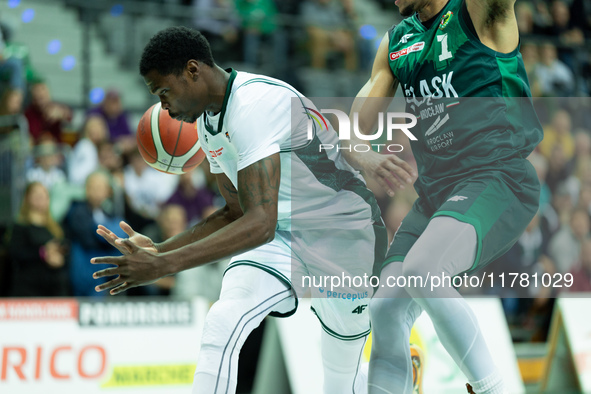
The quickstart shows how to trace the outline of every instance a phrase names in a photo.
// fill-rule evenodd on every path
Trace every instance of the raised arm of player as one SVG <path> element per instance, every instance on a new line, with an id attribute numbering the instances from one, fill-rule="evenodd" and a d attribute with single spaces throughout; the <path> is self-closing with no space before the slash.
<path id="1" fill-rule="evenodd" d="M 514 7 L 517 0 L 466 0 L 466 5 L 476 31 L 481 42 L 488 47 L 498 52 L 504 53 L 508 53 L 516 49 L 519 43 L 519 34 Z"/>
<path id="2" fill-rule="evenodd" d="M 389 38 L 387 33 L 383 38 L 377 52 L 372 69 L 371 77 L 358 93 L 351 109 L 351 114 L 358 113 L 360 130 L 369 134 L 374 130 L 379 112 L 384 112 L 395 93 L 398 86 L 398 82 L 392 73 L 388 61 Z M 404 188 L 404 184 L 411 184 L 416 176 L 415 172 L 409 164 L 392 154 L 385 155 L 371 151 L 367 152 L 360 152 L 344 149 L 343 152 L 347 161 L 358 170 L 363 171 L 365 175 L 374 178 L 386 191 L 391 197 L 397 188 Z M 353 135 L 350 143 L 351 145 L 368 143 L 359 139 Z M 384 100 L 379 100 L 375 98 L 384 98 Z M 348 141 L 341 141 L 346 145 Z"/>
<path id="3" fill-rule="evenodd" d="M 273 240 L 277 221 L 278 194 L 280 181 L 280 160 L 278 152 L 249 166 L 238 172 L 238 193 L 224 174 L 217 175 L 221 191 L 227 202 L 225 207 L 200 224 L 165 243 L 159 245 L 159 249 L 170 250 L 158 253 L 138 246 L 128 240 L 118 240 L 131 252 L 118 257 L 104 257 L 91 259 L 92 264 L 112 264 L 116 266 L 99 271 L 94 274 L 95 278 L 118 275 L 117 277 L 97 287 L 98 291 L 112 289 L 110 294 L 117 294 L 130 288 L 147 284 L 165 276 L 225 258 L 256 247 Z"/>

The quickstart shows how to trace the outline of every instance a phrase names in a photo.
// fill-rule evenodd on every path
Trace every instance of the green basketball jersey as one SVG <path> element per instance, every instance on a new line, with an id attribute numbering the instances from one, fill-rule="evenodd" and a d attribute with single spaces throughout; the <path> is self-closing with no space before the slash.
<path id="1" fill-rule="evenodd" d="M 389 31 L 389 64 L 403 91 L 406 101 L 406 110 L 417 117 L 418 123 L 411 131 L 418 140 L 410 143 L 419 169 L 419 178 L 414 185 L 419 195 L 431 206 L 439 206 L 455 184 L 475 173 L 492 169 L 510 171 L 514 168 L 523 169 L 523 160 L 542 139 L 542 129 L 534 111 L 528 82 L 519 48 L 508 54 L 499 53 L 487 47 L 479 41 L 463 0 L 450 0 L 429 28 L 423 25 L 416 14 L 407 18 Z M 508 178 L 519 176 L 509 174 Z"/>

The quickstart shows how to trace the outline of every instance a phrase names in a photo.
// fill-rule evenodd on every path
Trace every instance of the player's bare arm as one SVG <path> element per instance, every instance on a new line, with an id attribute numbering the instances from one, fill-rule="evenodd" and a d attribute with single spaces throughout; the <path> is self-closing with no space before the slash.
<path id="1" fill-rule="evenodd" d="M 128 236 L 128 241 L 141 248 L 146 248 L 155 253 L 162 253 L 174 250 L 206 237 L 242 216 L 243 213 L 238 198 L 238 193 L 228 178 L 225 175 L 221 174 L 217 176 L 218 187 L 226 202 L 226 205 L 189 229 L 161 243 L 155 243 L 149 238 L 137 232 L 128 224 L 122 221 L 119 225 Z M 121 241 L 117 235 L 104 226 L 98 225 L 97 233 L 100 235 L 123 254 L 130 254 L 131 250 Z"/>
<path id="2" fill-rule="evenodd" d="M 514 8 L 516 0 L 466 0 L 466 5 L 475 29 L 481 42 L 488 47 L 498 52 L 504 53 L 508 53 L 514 50 L 518 46 L 519 40 L 519 35 L 516 17 Z"/>
<path id="3" fill-rule="evenodd" d="M 92 264 L 112 264 L 116 266 L 99 271 L 94 274 L 95 278 L 114 276 L 117 277 L 97 287 L 97 291 L 112 289 L 110 294 L 117 294 L 130 288 L 148 284 L 162 277 L 174 274 L 187 269 L 199 266 L 225 258 L 256 247 L 273 240 L 277 221 L 277 205 L 280 180 L 280 165 L 279 152 L 249 166 L 238 172 L 238 188 L 237 199 L 233 200 L 232 188 L 227 185 L 225 175 L 218 175 L 224 194 L 230 201 L 223 210 L 218 211 L 220 220 L 190 234 L 186 232 L 183 242 L 190 242 L 171 251 L 158 253 L 148 249 L 139 247 L 126 238 L 119 240 L 130 253 L 119 257 L 104 257 L 91 259 Z M 220 225 L 224 220 L 229 222 L 214 232 L 210 230 Z M 198 237 L 210 231 L 210 234 L 195 241 L 191 241 L 192 237 Z"/>
<path id="4" fill-rule="evenodd" d="M 384 112 L 388 106 L 398 87 L 398 82 L 391 71 L 388 62 L 388 33 L 382 39 L 375 58 L 370 78 L 358 93 L 351 109 L 351 114 L 358 112 L 360 130 L 369 135 L 375 128 L 379 112 Z M 349 151 L 345 149 L 343 152 L 347 161 L 358 170 L 363 171 L 365 175 L 374 178 L 386 191 L 390 196 L 394 195 L 396 189 L 403 188 L 405 184 L 411 184 L 416 175 L 412 167 L 395 155 L 384 155 L 373 151 L 363 152 Z M 351 141 L 342 141 L 342 143 L 360 144 L 367 143 L 353 136 Z M 371 99 L 366 98 L 384 98 L 384 100 Z"/>

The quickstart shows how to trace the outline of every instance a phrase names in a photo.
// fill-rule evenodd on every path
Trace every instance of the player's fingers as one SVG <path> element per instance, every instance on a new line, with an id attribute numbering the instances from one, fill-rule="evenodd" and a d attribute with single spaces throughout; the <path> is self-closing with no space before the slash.
<path id="1" fill-rule="evenodd" d="M 136 245 L 128 239 L 122 239 L 120 238 L 115 242 L 119 245 L 126 248 L 129 252 L 129 253 L 133 253 L 137 251 L 139 249 L 137 245 Z"/>
<path id="2" fill-rule="evenodd" d="M 98 235 L 102 236 L 109 244 L 116 248 L 123 254 L 128 254 L 131 252 L 121 245 L 115 242 L 120 238 L 112 232 L 107 233 L 103 229 L 99 228 L 96 231 Z"/>
<path id="3" fill-rule="evenodd" d="M 414 179 L 417 175 L 415 169 L 409 164 L 395 155 L 391 155 L 390 157 L 393 162 L 399 167 L 400 167 L 410 175 L 410 177 Z M 410 183 L 412 183 L 412 179 L 411 179 Z"/>
<path id="4" fill-rule="evenodd" d="M 96 272 L 93 274 L 93 278 L 96 279 L 104 277 L 117 275 L 121 272 L 119 272 L 119 267 L 110 267 L 112 268 L 107 268 Z"/>
<path id="5" fill-rule="evenodd" d="M 118 266 L 119 266 L 126 260 L 122 260 L 122 256 L 116 257 L 112 257 L 108 256 L 110 257 L 100 257 L 92 258 L 90 261 L 91 264 L 110 264 Z"/>
<path id="6" fill-rule="evenodd" d="M 376 181 L 381 188 L 385 190 L 388 195 L 388 196 L 392 197 L 395 195 L 395 191 L 394 190 L 389 183 L 385 181 L 385 179 L 384 179 L 380 177 L 376 178 Z"/>
<path id="7" fill-rule="evenodd" d="M 121 221 L 120 224 L 121 229 L 130 237 L 131 237 L 136 234 L 135 232 L 130 225 L 123 221 Z"/>
<path id="8" fill-rule="evenodd" d="M 401 188 L 399 189 L 404 189 L 404 186 L 400 181 L 394 174 L 393 171 L 390 171 L 383 167 L 379 167 L 376 171 L 378 178 L 380 178 L 384 180 L 390 184 L 394 189 Z"/>
<path id="9" fill-rule="evenodd" d="M 108 282 L 102 284 L 95 287 L 95 291 L 99 292 L 102 291 L 107 290 L 120 285 L 120 284 L 124 283 L 124 280 L 119 277 L 117 278 L 112 280 Z"/>
<path id="10" fill-rule="evenodd" d="M 130 288 L 135 287 L 127 282 L 126 282 L 121 285 L 111 290 L 110 293 L 111 295 L 115 295 L 127 290 Z"/>
<path id="11" fill-rule="evenodd" d="M 407 184 L 412 184 L 412 178 L 411 174 L 407 172 L 404 168 L 401 167 L 389 160 L 382 163 L 382 167 L 385 168 L 387 172 L 394 175 L 395 174 L 398 179 Z"/>

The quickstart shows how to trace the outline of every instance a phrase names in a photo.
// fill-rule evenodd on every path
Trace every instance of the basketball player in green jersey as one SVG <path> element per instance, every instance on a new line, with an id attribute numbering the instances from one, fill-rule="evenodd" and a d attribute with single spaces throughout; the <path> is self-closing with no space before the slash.
<path id="1" fill-rule="evenodd" d="M 415 276 L 423 279 L 444 274 L 450 277 L 481 268 L 507 251 L 516 241 L 538 209 L 539 185 L 534 169 L 525 158 L 542 139 L 542 130 L 532 106 L 528 82 L 519 50 L 519 38 L 513 0 L 396 0 L 401 14 L 408 17 L 386 34 L 378 50 L 370 79 L 357 95 L 352 111 L 359 113 L 359 125 L 373 125 L 381 108 L 366 97 L 393 97 L 399 84 L 406 99 L 406 110 L 417 116 L 418 124 L 411 130 L 417 140 L 410 143 L 418 166 L 418 176 L 414 185 L 419 197 L 397 231 L 381 271 L 381 284 L 390 276 Z M 448 285 L 431 291 L 430 287 L 410 286 L 403 288 L 379 287 L 370 304 L 373 338 L 369 375 L 369 394 L 396 394 L 412 392 L 412 369 L 408 344 L 411 327 L 423 310 L 429 314 L 441 342 L 469 380 L 468 390 L 479 394 L 505 392 L 503 380 L 494 363 L 473 313 L 454 287 Z M 412 172 L 399 158 L 372 153 L 349 152 L 346 160 L 375 179 L 392 195 L 395 188 L 411 182 Z M 372 133 L 371 127 L 365 127 L 365 132 Z"/>

